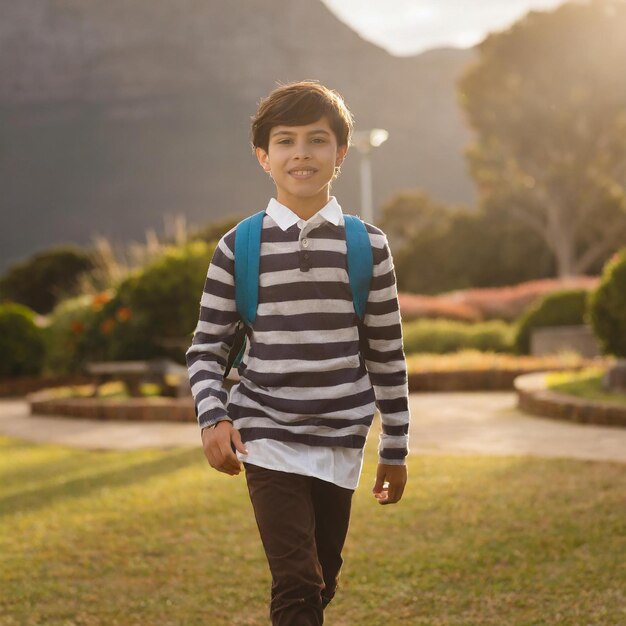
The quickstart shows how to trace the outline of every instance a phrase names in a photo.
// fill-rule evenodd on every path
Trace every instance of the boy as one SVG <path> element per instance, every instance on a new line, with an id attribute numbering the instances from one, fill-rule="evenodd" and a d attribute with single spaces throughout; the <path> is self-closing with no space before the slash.
<path id="1" fill-rule="evenodd" d="M 263 218 L 257 317 L 248 331 L 248 345 L 239 369 L 240 379 L 228 396 L 222 385 L 227 356 L 240 318 L 235 305 L 234 268 L 235 228 L 221 238 L 208 270 L 195 335 L 186 356 L 205 455 L 213 468 L 231 475 L 239 475 L 243 461 L 249 494 L 272 576 L 270 615 L 274 626 L 315 626 L 323 624 L 323 611 L 335 593 L 349 521 L 351 500 L 361 472 L 364 442 L 377 407 L 383 420 L 374 495 L 381 505 L 400 501 L 407 479 L 405 460 L 408 450 L 408 387 L 393 262 L 384 232 L 366 223 L 373 254 L 373 273 L 363 324 L 358 323 L 347 273 L 345 226 L 341 208 L 329 188 L 347 154 L 353 118 L 339 95 L 316 82 L 306 81 L 279 86 L 260 104 L 252 124 L 252 142 L 259 163 L 275 182 L 277 197 L 270 200 Z"/>

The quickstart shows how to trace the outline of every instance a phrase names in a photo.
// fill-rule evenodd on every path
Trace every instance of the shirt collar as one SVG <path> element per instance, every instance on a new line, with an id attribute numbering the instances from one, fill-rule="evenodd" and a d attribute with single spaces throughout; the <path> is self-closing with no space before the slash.
<path id="1" fill-rule="evenodd" d="M 288 207 L 278 202 L 275 198 L 271 198 L 266 209 L 266 213 L 277 223 L 280 228 L 284 231 L 295 224 L 300 223 L 303 225 L 319 222 L 325 220 L 337 226 L 344 223 L 343 213 L 341 207 L 334 196 L 331 196 L 327 204 L 308 220 L 303 220 Z"/>

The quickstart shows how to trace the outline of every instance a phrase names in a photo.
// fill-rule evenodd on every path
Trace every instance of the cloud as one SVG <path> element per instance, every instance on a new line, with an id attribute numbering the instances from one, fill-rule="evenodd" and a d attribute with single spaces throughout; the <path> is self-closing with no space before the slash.
<path id="1" fill-rule="evenodd" d="M 564 0 L 469 0 L 390 0 L 386 2 L 379 0 L 322 0 L 342 20 L 350 26 L 364 38 L 398 56 L 415 54 L 431 48 L 447 46 L 470 47 L 481 41 L 489 32 L 504 30 L 531 10 L 551 10 L 564 3 Z"/>

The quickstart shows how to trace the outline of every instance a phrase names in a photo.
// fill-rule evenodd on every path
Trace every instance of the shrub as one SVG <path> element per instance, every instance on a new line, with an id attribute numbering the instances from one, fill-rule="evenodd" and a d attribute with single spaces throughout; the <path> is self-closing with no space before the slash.
<path id="1" fill-rule="evenodd" d="M 590 319 L 592 326 L 604 352 L 609 353 L 621 358 L 626 358 L 626 248 L 624 248 L 605 265 L 600 284 L 590 298 Z"/>
<path id="2" fill-rule="evenodd" d="M 179 248 L 171 248 L 159 259 L 144 269 L 143 272 L 122 284 L 119 293 L 131 309 L 141 315 L 150 332 L 156 336 L 172 338 L 181 338 L 191 334 L 194 329 L 198 318 L 200 298 L 214 246 L 200 241 L 196 241 Z"/>
<path id="3" fill-rule="evenodd" d="M 458 351 L 464 349 L 474 349 L 482 351 L 511 352 L 511 327 L 502 321 L 493 321 L 471 324 L 449 320 L 418 320 L 403 325 L 403 336 L 405 352 L 409 354 L 417 352 L 439 353 L 440 354 Z"/>
<path id="4" fill-rule="evenodd" d="M 85 341 L 85 333 L 91 326 L 104 299 L 110 298 L 110 294 L 102 293 L 95 296 L 89 295 L 82 295 L 67 299 L 59 303 L 48 317 L 48 324 L 45 330 L 46 352 L 45 369 L 47 373 L 62 374 L 75 373 L 80 371 L 89 351 Z"/>
<path id="5" fill-rule="evenodd" d="M 45 349 L 42 329 L 35 324 L 35 312 L 20 304 L 9 303 L 0 305 L 0 353 L 2 357 L 0 361 L 0 377 L 10 377 L 22 375 L 36 375 L 40 373 L 43 365 Z"/>
<path id="6" fill-rule="evenodd" d="M 87 362 L 105 360 L 140 360 L 172 355 L 172 349 L 161 344 L 163 339 L 189 340 L 197 322 L 201 293 L 214 246 L 197 240 L 180 247 L 169 247 L 162 256 L 142 270 L 136 270 L 124 279 L 117 288 L 96 294 L 77 297 L 61 303 L 51 315 L 47 336 L 49 347 L 48 369 L 56 373 L 80 372 Z M 184 352 L 181 348 L 174 358 L 182 359 Z"/>
<path id="7" fill-rule="evenodd" d="M 3 299 L 23 304 L 40 314 L 48 314 L 60 300 L 67 295 L 76 293 L 78 277 L 84 272 L 92 268 L 93 264 L 89 254 L 72 246 L 64 246 L 43 251 L 34 255 L 25 261 L 21 262 L 10 267 L 0 281 L 0 289 Z"/>
<path id="8" fill-rule="evenodd" d="M 544 327 L 578 325 L 583 324 L 585 320 L 585 314 L 587 306 L 588 291 L 584 289 L 570 289 L 549 294 L 538 301 L 529 306 L 519 320 L 514 340 L 515 351 L 521 354 L 528 354 L 530 350 L 530 338 L 533 330 Z"/>

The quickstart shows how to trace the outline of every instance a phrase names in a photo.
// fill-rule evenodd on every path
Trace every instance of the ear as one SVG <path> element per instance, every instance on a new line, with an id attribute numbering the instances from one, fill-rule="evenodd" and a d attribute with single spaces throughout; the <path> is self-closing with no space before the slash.
<path id="1" fill-rule="evenodd" d="M 260 147 L 255 147 L 255 153 L 258 161 L 261 166 L 266 172 L 270 172 L 270 168 L 269 157 L 268 153 L 264 149 Z"/>
<path id="2" fill-rule="evenodd" d="M 348 150 L 348 146 L 349 145 L 346 144 L 338 146 L 337 150 L 335 166 L 339 166 L 342 164 L 346 157 Z"/>

